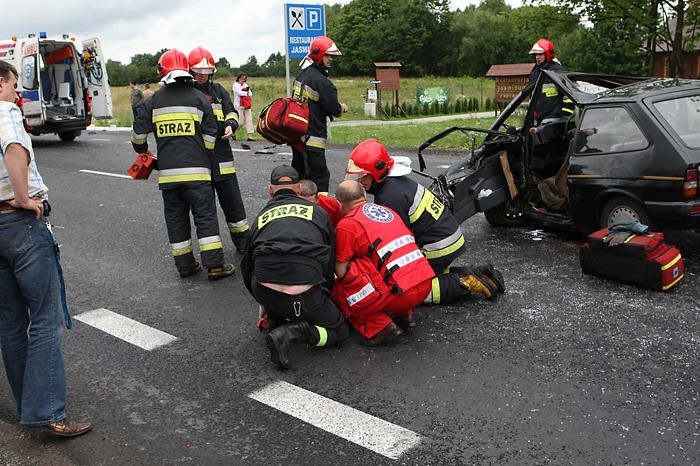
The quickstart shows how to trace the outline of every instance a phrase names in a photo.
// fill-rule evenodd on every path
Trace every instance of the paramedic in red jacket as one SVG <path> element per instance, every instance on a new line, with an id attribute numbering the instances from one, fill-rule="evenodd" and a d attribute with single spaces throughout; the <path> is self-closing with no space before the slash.
<path id="1" fill-rule="evenodd" d="M 447 303 L 457 301 L 467 294 L 474 292 L 481 293 L 488 299 L 495 299 L 497 294 L 505 290 L 502 275 L 489 265 L 465 269 L 464 273 L 447 273 L 437 276 L 416 243 L 414 237 L 398 215 L 389 208 L 368 202 L 363 186 L 355 181 L 344 181 L 337 187 L 336 196 L 344 214 L 336 229 L 336 259 L 335 272 L 337 277 L 332 296 L 334 301 L 354 328 L 364 336 L 363 344 L 375 346 L 393 339 L 402 333 L 401 327 L 408 328 L 416 326 L 412 316 L 412 308 L 423 303 Z"/>
<path id="2" fill-rule="evenodd" d="M 337 199 L 323 194 L 318 193 L 318 189 L 315 183 L 310 180 L 300 180 L 301 192 L 299 196 L 322 207 L 329 214 L 333 228 L 336 227 L 343 216 L 340 204 Z"/>

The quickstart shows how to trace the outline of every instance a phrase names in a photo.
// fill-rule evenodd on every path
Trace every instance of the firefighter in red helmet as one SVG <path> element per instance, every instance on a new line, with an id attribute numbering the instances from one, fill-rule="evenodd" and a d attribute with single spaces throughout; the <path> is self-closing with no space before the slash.
<path id="1" fill-rule="evenodd" d="M 548 76 L 544 75 L 543 70 L 561 72 L 566 70 L 556 57 L 554 45 L 549 39 L 541 38 L 533 45 L 529 53 L 535 60 L 535 67 L 529 78 L 529 86 L 535 86 L 531 99 L 533 110 L 532 132 L 539 134 L 546 134 L 536 128 L 551 123 L 556 123 L 572 117 L 575 110 L 575 106 L 572 100 L 560 90 Z M 530 169 L 538 179 L 542 179 L 554 176 L 562 165 L 563 157 L 568 146 L 568 138 L 553 138 L 540 141 L 533 150 Z"/>
<path id="2" fill-rule="evenodd" d="M 327 135 L 327 118 L 336 118 L 348 111 L 347 105 L 339 102 L 336 88 L 327 76 L 335 57 L 342 54 L 334 42 L 326 36 L 320 36 L 315 38 L 310 44 L 308 53 L 301 65 L 302 69 L 295 79 L 292 96 L 308 102 L 310 115 L 306 141 L 302 147 L 292 147 L 293 154 L 292 165 L 299 173 L 302 179 L 309 179 L 315 182 L 320 193 L 327 194 L 329 186 L 330 175 L 325 158 L 325 151 Z"/>
<path id="3" fill-rule="evenodd" d="M 214 280 L 234 274 L 235 266 L 225 263 L 216 211 L 215 199 L 211 185 L 212 152 L 217 134 L 217 124 L 211 105 L 202 93 L 193 88 L 187 57 L 175 48 L 162 53 L 158 63 L 158 71 L 165 86 L 143 105 L 143 110 L 134 122 L 131 141 L 136 153 L 148 152 L 147 134 L 154 131 L 157 147 L 157 167 L 159 171 L 159 185 L 164 203 L 164 212 L 171 250 L 180 277 L 185 278 L 201 270 L 202 265 L 207 268 L 209 280 Z M 200 249 L 201 263 L 194 258 L 191 235 L 190 212 L 194 220 Z"/>
<path id="4" fill-rule="evenodd" d="M 561 95 L 557 88 L 549 79 L 545 79 L 544 83 L 540 89 L 540 93 L 536 96 L 534 117 L 535 121 L 534 127 L 540 125 L 546 118 L 568 117 L 572 115 L 574 111 L 574 106 L 572 101 L 566 96 Z M 532 47 L 529 53 L 534 59 L 536 65 L 529 78 L 529 83 L 532 84 L 536 83 L 543 69 L 554 71 L 567 71 L 556 57 L 554 45 L 550 40 L 543 38 L 537 41 Z"/>
<path id="5" fill-rule="evenodd" d="M 189 69 L 195 81 L 194 87 L 204 93 L 212 108 L 217 121 L 218 129 L 214 150 L 214 161 L 212 167 L 212 181 L 233 242 L 238 252 L 243 254 L 249 231 L 249 227 L 237 177 L 233 154 L 229 139 L 233 137 L 238 126 L 238 115 L 233 105 L 230 95 L 226 89 L 218 83 L 211 81 L 216 70 L 214 58 L 209 51 L 201 47 L 197 47 L 188 54 Z"/>
<path id="6" fill-rule="evenodd" d="M 406 175 L 411 174 L 410 161 L 407 157 L 392 158 L 380 141 L 373 139 L 362 141 L 351 153 L 346 170 L 346 179 L 353 179 L 359 181 L 367 192 L 374 195 L 374 203 L 388 207 L 396 213 L 412 233 L 417 245 L 426 257 L 435 274 L 438 275 L 446 271 L 456 272 L 462 275 L 467 272 L 466 268 L 451 266 L 452 262 L 466 250 L 465 241 L 460 227 L 450 210 L 430 191 Z"/>

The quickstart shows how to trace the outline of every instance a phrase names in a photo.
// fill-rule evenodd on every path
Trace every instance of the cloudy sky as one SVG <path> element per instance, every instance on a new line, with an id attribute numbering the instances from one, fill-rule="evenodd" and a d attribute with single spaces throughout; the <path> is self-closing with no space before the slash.
<path id="1" fill-rule="evenodd" d="M 64 33 L 73 35 L 80 40 L 97 37 L 101 40 L 104 55 L 109 59 L 129 63 L 133 55 L 140 53 L 154 53 L 164 48 L 177 48 L 186 53 L 197 45 L 208 48 L 217 60 L 223 56 L 234 66 L 243 65 L 252 54 L 261 62 L 266 61 L 270 54 L 278 52 L 284 53 L 285 41 L 284 3 L 298 4 L 347 3 L 351 0 L 312 1 L 302 0 L 291 1 L 277 0 L 109 0 L 23 0 L 13 3 L 12 11 L 0 15 L 0 30 L 4 39 L 13 36 L 21 37 L 44 30 L 50 36 L 59 36 Z M 451 0 L 452 9 L 463 8 L 469 4 L 478 4 L 478 0 Z M 212 21 L 215 17 L 221 20 L 219 27 L 213 26 Z M 511 5 L 518 0 L 507 0 Z"/>

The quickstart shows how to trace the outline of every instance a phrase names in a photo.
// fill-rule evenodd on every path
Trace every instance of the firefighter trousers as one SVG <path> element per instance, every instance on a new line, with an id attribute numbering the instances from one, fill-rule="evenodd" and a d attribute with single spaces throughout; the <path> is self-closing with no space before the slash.
<path id="1" fill-rule="evenodd" d="M 254 275 L 251 283 L 256 301 L 264 307 L 271 320 L 281 323 L 287 319 L 292 321 L 303 320 L 312 325 L 314 334 L 318 334 L 318 340 L 312 343 L 318 346 L 330 347 L 342 343 L 348 336 L 348 327 L 342 314 L 330 298 L 330 293 L 320 285 L 316 285 L 305 292 L 298 295 L 289 295 L 267 287 L 258 283 Z"/>
<path id="2" fill-rule="evenodd" d="M 325 156 L 325 149 L 316 148 L 305 145 L 303 152 L 292 146 L 292 167 L 296 169 L 300 176 L 300 179 L 307 179 L 315 182 L 319 193 L 326 194 L 329 192 L 330 173 L 327 164 Z"/>
<path id="3" fill-rule="evenodd" d="M 198 239 L 201 258 L 203 267 L 208 268 L 220 266 L 225 262 L 219 230 L 214 194 L 209 181 L 196 185 L 182 185 L 162 190 L 162 195 L 164 203 L 164 213 L 171 250 L 176 266 L 179 271 L 191 269 L 196 263 L 193 253 L 191 233 L 190 211 L 194 220 Z"/>
<path id="4" fill-rule="evenodd" d="M 214 189 L 219 200 L 219 203 L 224 214 L 226 222 L 232 241 L 239 252 L 245 248 L 246 242 L 249 235 L 249 225 L 246 219 L 246 214 L 236 174 L 235 173 L 221 178 L 212 182 Z"/>

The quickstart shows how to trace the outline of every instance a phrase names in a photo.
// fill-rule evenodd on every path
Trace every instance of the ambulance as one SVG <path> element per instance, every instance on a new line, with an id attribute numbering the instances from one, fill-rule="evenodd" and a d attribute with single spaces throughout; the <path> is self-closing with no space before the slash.
<path id="1" fill-rule="evenodd" d="M 92 119 L 107 119 L 113 116 L 113 107 L 105 61 L 98 38 L 93 38 L 82 42 L 82 49 L 74 37 L 64 34 L 60 37 L 48 38 L 44 31 L 38 34 L 30 34 L 25 38 L 0 41 L 0 59 L 12 63 L 19 73 L 18 92 L 22 95 L 18 104 L 23 110 L 25 128 L 29 134 L 38 135 L 56 133 L 62 141 L 71 142 L 92 123 Z"/>

